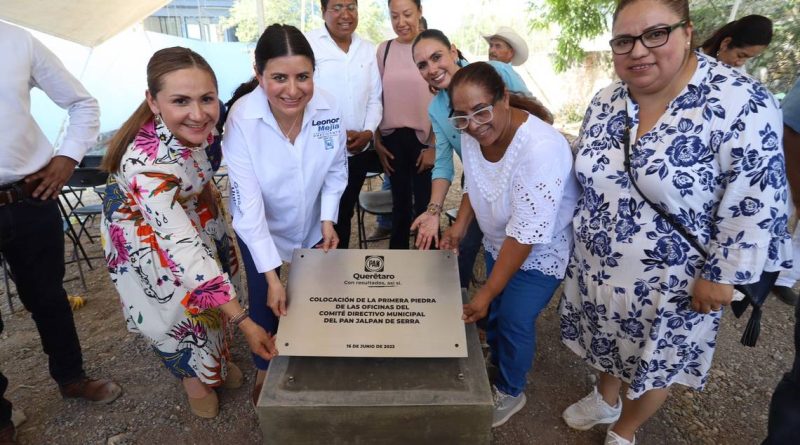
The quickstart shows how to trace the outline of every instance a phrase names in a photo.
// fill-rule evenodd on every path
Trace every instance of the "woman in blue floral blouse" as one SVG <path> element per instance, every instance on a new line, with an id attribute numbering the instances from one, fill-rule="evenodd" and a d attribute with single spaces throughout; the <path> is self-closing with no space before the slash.
<path id="1" fill-rule="evenodd" d="M 635 431 L 660 408 L 667 396 L 667 386 L 677 383 L 701 390 L 705 384 L 714 351 L 722 307 L 732 301 L 733 285 L 756 281 L 763 270 L 779 270 L 790 264 L 790 246 L 786 230 L 787 198 L 784 161 L 781 147 L 782 121 L 775 100 L 761 84 L 691 49 L 692 28 L 687 0 L 621 0 L 614 15 L 611 45 L 615 70 L 620 80 L 600 91 L 589 104 L 577 144 L 576 174 L 583 190 L 573 222 L 575 247 L 560 307 L 562 341 L 601 373 L 597 389 L 565 410 L 563 417 L 572 428 L 588 429 L 599 423 L 616 423 L 608 429 L 606 444 L 633 444 Z M 705 247 L 701 253 L 645 200 L 642 195 L 667 212 Z"/>

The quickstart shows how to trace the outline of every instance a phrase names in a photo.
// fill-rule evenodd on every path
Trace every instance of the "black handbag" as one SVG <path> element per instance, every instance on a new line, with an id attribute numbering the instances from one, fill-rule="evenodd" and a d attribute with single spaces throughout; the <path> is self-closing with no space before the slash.
<path id="1" fill-rule="evenodd" d="M 760 324 L 763 304 L 776 281 L 780 272 L 773 272 L 763 271 L 757 282 L 746 284 L 734 285 L 734 289 L 745 295 L 742 300 L 732 302 L 731 307 L 735 316 L 740 318 L 749 305 L 753 307 L 752 312 L 740 342 L 746 346 L 755 346 L 760 332 Z M 691 234 L 668 212 L 655 204 L 641 191 L 636 182 L 631 168 L 630 155 L 630 125 L 628 125 L 628 119 L 626 115 L 626 125 L 623 137 L 624 153 L 624 166 L 632 185 L 644 201 L 663 218 L 678 232 L 706 259 L 708 254 L 698 240 Z"/>

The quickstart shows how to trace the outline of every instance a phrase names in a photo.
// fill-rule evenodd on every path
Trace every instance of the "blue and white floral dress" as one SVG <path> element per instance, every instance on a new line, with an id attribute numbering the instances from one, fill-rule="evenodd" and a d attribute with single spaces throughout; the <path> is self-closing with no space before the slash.
<path id="1" fill-rule="evenodd" d="M 698 66 L 690 82 L 670 105 L 652 129 L 637 140 L 632 136 L 631 161 L 637 184 L 650 200 L 667 208 L 686 229 L 701 241 L 709 255 L 707 261 L 633 190 L 624 167 L 623 138 L 627 113 L 632 123 L 631 135 L 637 134 L 639 106 L 629 97 L 627 86 L 621 80 L 600 91 L 589 105 L 577 144 L 576 174 L 583 190 L 573 222 L 575 246 L 560 307 L 562 341 L 596 369 L 613 375 L 630 384 L 627 396 L 633 400 L 649 390 L 677 383 L 700 389 L 704 386 L 714 351 L 721 310 L 705 315 L 691 310 L 690 297 L 696 277 L 722 283 L 741 284 L 755 281 L 762 270 L 779 270 L 791 264 L 791 244 L 787 229 L 787 192 L 782 144 L 782 123 L 777 103 L 767 90 L 752 79 L 698 53 Z"/>

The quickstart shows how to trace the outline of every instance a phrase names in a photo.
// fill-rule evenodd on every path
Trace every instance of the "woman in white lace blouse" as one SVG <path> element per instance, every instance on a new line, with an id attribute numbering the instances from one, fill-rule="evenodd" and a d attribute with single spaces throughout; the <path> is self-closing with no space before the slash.
<path id="1" fill-rule="evenodd" d="M 502 79 L 491 65 L 477 61 L 454 74 L 449 89 L 453 114 L 449 121 L 463 133 L 461 142 L 465 176 L 465 188 L 457 219 L 442 238 L 442 249 L 455 249 L 472 219 L 476 218 L 483 233 L 488 277 L 487 282 L 464 307 L 464 320 L 468 323 L 484 318 L 490 305 L 487 333 L 492 362 L 499 371 L 494 383 L 495 403 L 493 426 L 500 426 L 525 405 L 524 387 L 535 353 L 535 324 L 537 316 L 547 304 L 564 276 L 571 249 L 571 220 L 578 196 L 577 182 L 572 171 L 573 159 L 567 141 L 551 126 L 529 112 L 534 107 L 527 98 L 508 93 Z"/>

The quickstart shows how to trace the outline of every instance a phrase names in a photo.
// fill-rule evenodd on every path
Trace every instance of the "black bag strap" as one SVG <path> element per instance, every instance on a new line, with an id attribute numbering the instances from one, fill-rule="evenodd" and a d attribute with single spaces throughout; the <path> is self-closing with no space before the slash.
<path id="1" fill-rule="evenodd" d="M 668 221 L 670 225 L 684 237 L 705 259 L 709 256 L 696 237 L 689 233 L 684 226 L 677 221 L 673 215 L 651 201 L 641 190 L 636 182 L 632 169 L 630 158 L 631 141 L 629 119 L 626 113 L 625 120 L 625 128 L 623 136 L 624 156 L 624 166 L 630 181 L 634 188 L 643 200 L 664 219 Z"/>
<path id="2" fill-rule="evenodd" d="M 386 62 L 390 46 L 391 46 L 392 40 L 390 39 L 391 40 L 387 40 L 383 57 L 383 70 L 385 74 L 385 70 Z"/>
<path id="3" fill-rule="evenodd" d="M 387 39 L 383 58 L 383 69 L 381 75 L 381 83 L 383 84 L 384 80 L 384 76 L 386 71 L 386 62 L 389 51 L 392 41 L 390 38 L 388 41 Z M 383 102 L 384 96 L 383 91 L 383 87 L 382 89 L 381 95 L 382 99 L 382 104 Z"/>
<path id="4" fill-rule="evenodd" d="M 760 334 L 760 324 L 762 312 L 760 300 L 755 295 L 765 296 L 774 284 L 777 279 L 779 272 L 769 272 L 763 271 L 758 282 L 744 285 L 734 285 L 735 289 L 744 295 L 744 300 L 732 302 L 731 306 L 736 317 L 740 317 L 748 306 L 752 306 L 752 312 L 740 341 L 743 345 L 754 347 Z M 689 233 L 687 229 L 677 221 L 674 216 L 652 202 L 641 190 L 636 182 L 632 169 L 630 158 L 631 142 L 629 117 L 625 114 L 625 128 L 623 136 L 624 158 L 624 167 L 631 183 L 642 199 L 677 231 L 707 260 L 708 254 L 695 236 Z"/>

